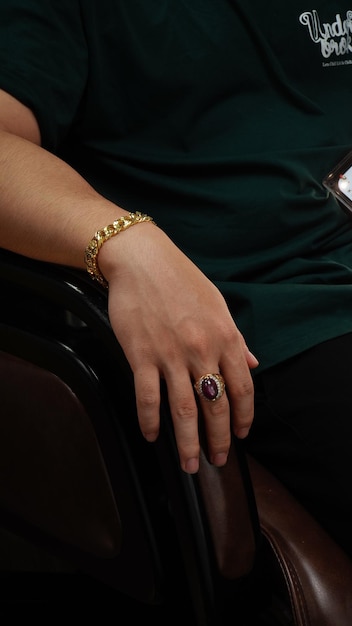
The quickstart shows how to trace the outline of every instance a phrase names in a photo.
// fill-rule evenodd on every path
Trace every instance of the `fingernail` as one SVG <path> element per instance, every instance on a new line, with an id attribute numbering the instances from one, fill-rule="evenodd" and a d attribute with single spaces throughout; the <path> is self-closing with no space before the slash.
<path id="1" fill-rule="evenodd" d="M 193 474 L 197 472 L 199 468 L 199 462 L 198 458 L 190 458 L 192 459 L 188 459 L 185 464 L 185 471 L 190 474 Z"/>
<path id="2" fill-rule="evenodd" d="M 221 467 L 225 465 L 227 461 L 227 454 L 225 453 L 218 453 L 214 456 L 213 460 L 213 464 L 218 467 Z"/>
<path id="3" fill-rule="evenodd" d="M 234 432 L 239 439 L 243 439 L 247 436 L 249 432 L 249 428 L 241 428 Z"/>
<path id="4" fill-rule="evenodd" d="M 144 436 L 147 441 L 152 443 L 156 441 L 158 437 L 158 432 L 154 433 L 148 432 L 150 433 L 144 433 Z"/>

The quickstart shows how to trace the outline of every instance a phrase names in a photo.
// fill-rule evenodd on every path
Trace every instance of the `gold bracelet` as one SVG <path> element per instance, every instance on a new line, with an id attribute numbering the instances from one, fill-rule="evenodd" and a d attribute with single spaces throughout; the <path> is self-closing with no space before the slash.
<path id="1" fill-rule="evenodd" d="M 88 272 L 92 278 L 97 281 L 106 288 L 108 288 L 108 283 L 101 272 L 98 265 L 98 254 L 102 245 L 111 238 L 135 224 L 143 222 L 150 222 L 155 223 L 151 217 L 140 212 L 130 213 L 128 215 L 120 217 L 111 224 L 96 232 L 94 236 L 85 249 L 85 261 Z"/>

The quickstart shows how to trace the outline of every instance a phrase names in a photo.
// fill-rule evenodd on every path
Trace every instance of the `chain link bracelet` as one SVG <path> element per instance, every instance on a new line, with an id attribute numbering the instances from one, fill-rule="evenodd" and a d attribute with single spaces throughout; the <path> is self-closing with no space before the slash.
<path id="1" fill-rule="evenodd" d="M 108 283 L 101 272 L 98 265 L 98 256 L 100 249 L 104 243 L 114 236 L 134 225 L 143 222 L 150 222 L 154 224 L 153 218 L 140 212 L 130 213 L 127 215 L 119 218 L 102 229 L 97 231 L 94 236 L 88 244 L 85 250 L 85 261 L 88 273 L 89 273 L 93 280 L 97 281 L 106 288 L 108 288 Z"/>

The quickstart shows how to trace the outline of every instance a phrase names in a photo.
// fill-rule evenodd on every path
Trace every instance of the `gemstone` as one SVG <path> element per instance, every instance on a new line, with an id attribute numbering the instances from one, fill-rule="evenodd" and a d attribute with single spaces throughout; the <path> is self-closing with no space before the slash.
<path id="1" fill-rule="evenodd" d="M 211 378 L 206 378 L 202 381 L 201 385 L 201 389 L 203 394 L 206 399 L 210 400 L 214 400 L 217 396 L 219 391 L 218 384 L 215 379 Z"/>

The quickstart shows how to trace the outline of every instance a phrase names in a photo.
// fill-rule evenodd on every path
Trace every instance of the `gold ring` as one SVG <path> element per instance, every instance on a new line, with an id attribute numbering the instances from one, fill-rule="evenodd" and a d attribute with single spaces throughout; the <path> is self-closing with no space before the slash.
<path id="1" fill-rule="evenodd" d="M 194 387 L 199 396 L 209 401 L 215 401 L 219 399 L 223 395 L 225 388 L 225 382 L 221 374 L 217 373 L 209 373 L 202 376 L 195 382 Z"/>

